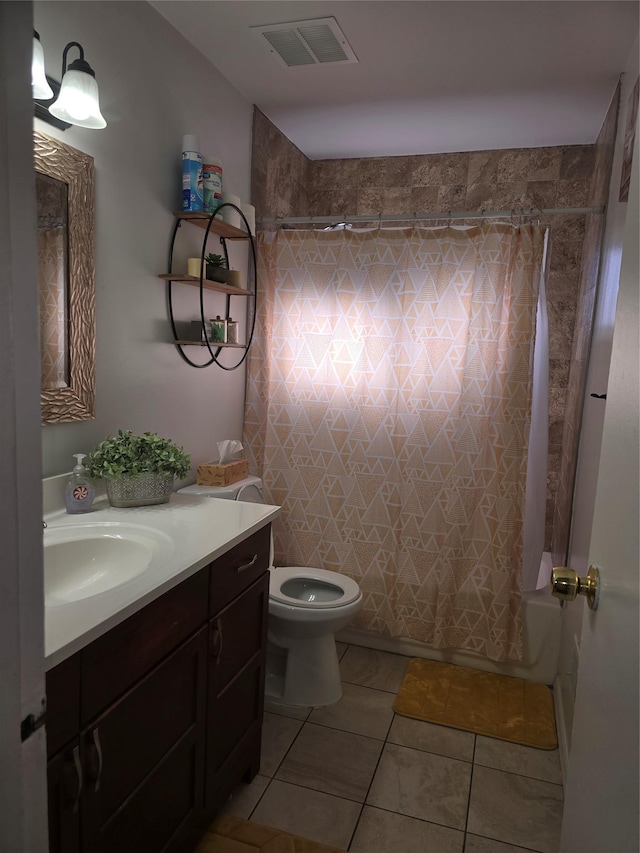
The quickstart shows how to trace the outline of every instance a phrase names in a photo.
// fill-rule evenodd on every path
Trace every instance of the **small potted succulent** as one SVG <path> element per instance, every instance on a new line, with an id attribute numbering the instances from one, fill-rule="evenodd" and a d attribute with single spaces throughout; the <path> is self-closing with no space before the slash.
<path id="1" fill-rule="evenodd" d="M 221 283 L 227 283 L 229 270 L 226 267 L 226 260 L 219 254 L 210 253 L 205 257 L 206 265 L 206 278 Z"/>
<path id="2" fill-rule="evenodd" d="M 241 274 L 238 270 L 228 269 L 226 266 L 226 260 L 221 255 L 210 253 L 205 257 L 206 267 L 206 277 L 207 279 L 237 287 L 241 287 Z"/>
<path id="3" fill-rule="evenodd" d="M 105 478 L 109 503 L 117 507 L 129 507 L 165 503 L 169 501 L 173 487 L 174 475 L 182 479 L 190 471 L 191 459 L 184 449 L 168 439 L 149 432 L 138 436 L 129 430 L 125 431 L 119 430 L 116 436 L 106 438 L 89 454 L 87 468 L 91 477 Z"/>

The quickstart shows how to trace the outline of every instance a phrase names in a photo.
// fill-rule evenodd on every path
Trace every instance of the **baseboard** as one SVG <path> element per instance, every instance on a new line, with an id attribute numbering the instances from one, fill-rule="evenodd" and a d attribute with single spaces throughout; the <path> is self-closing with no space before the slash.
<path id="1" fill-rule="evenodd" d="M 569 746 L 570 740 L 566 725 L 566 715 L 564 709 L 561 689 L 558 677 L 555 678 L 553 690 L 554 707 L 558 740 L 559 755 L 563 785 L 566 785 L 569 763 Z"/>

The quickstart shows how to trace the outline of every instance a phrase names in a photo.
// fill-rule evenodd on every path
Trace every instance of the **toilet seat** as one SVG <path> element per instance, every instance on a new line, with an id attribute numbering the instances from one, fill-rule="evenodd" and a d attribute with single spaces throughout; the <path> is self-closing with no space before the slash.
<path id="1" fill-rule="evenodd" d="M 295 607 L 313 610 L 335 608 L 348 605 L 355 601 L 361 594 L 360 588 L 356 582 L 347 576 L 331 571 L 306 567 L 283 567 L 270 569 L 269 598 L 280 603 Z M 302 590 L 305 586 L 305 581 L 311 584 L 315 583 L 325 588 L 327 595 L 327 600 L 307 600 L 287 594 L 287 591 L 292 592 L 296 581 L 301 582 L 298 589 Z M 331 594 L 336 589 L 335 595 Z"/>

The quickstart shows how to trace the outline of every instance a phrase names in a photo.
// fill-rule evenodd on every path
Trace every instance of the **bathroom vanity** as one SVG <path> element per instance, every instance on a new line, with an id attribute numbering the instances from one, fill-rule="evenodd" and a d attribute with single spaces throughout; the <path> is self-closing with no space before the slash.
<path id="1" fill-rule="evenodd" d="M 192 852 L 198 839 L 240 780 L 251 780 L 259 770 L 265 669 L 270 524 L 279 508 L 174 495 L 167 506 L 120 511 L 107 508 L 91 514 L 91 524 L 118 524 L 119 518 L 159 527 L 176 545 L 160 556 L 154 578 L 140 576 L 109 592 L 46 608 L 47 632 L 47 723 L 50 853 Z M 63 515 L 49 529 L 80 527 Z M 45 530 L 45 574 L 47 569 L 47 538 Z"/>

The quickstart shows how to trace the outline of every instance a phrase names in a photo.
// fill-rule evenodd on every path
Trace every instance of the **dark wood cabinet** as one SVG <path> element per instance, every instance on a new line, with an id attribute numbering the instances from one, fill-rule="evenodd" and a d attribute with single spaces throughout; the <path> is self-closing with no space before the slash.
<path id="1" fill-rule="evenodd" d="M 263 704 L 268 592 L 269 527 L 261 529 L 206 567 L 47 673 L 49 769 L 49 825 L 51 853 L 191 853 L 198 838 L 240 780 L 253 778 L 259 767 Z"/>

